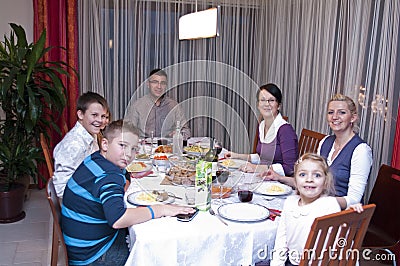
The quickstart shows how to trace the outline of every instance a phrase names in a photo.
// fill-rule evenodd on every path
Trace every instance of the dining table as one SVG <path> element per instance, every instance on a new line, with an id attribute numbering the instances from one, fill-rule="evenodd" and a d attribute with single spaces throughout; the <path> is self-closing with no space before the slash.
<path id="1" fill-rule="evenodd" d="M 251 201 L 247 203 L 240 203 L 235 187 L 244 180 L 253 180 L 256 174 L 252 173 L 243 173 L 237 169 L 230 169 L 230 175 L 224 186 L 233 188 L 231 195 L 226 198 L 211 199 L 211 207 L 217 215 L 213 215 L 208 211 L 201 211 L 189 222 L 178 221 L 176 217 L 165 217 L 130 226 L 128 238 L 130 253 L 125 265 L 255 265 L 255 263 L 269 260 L 274 246 L 275 237 L 280 218 L 278 210 L 282 210 L 284 201 L 288 194 L 292 193 L 292 190 L 281 195 L 267 195 L 263 193 L 254 193 Z M 132 178 L 131 183 L 125 194 L 125 200 L 127 208 L 135 208 L 139 206 L 128 199 L 129 195 L 143 191 L 164 191 L 175 197 L 168 204 L 187 205 L 185 198 L 185 187 L 181 185 L 162 184 L 166 173 L 157 172 L 154 168 L 145 175 L 138 178 Z M 242 204 L 249 204 L 249 207 L 263 207 L 270 210 L 268 217 L 247 221 L 237 220 L 230 217 L 217 217 L 223 208 L 238 206 Z M 274 183 L 274 181 L 264 181 L 263 183 Z M 219 219 L 223 219 L 224 223 Z"/>

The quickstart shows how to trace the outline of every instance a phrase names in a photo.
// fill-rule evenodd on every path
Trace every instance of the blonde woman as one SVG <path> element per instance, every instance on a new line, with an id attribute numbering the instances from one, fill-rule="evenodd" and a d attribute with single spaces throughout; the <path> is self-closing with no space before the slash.
<path id="1" fill-rule="evenodd" d="M 327 112 L 327 120 L 332 131 L 333 135 L 327 137 L 321 141 L 317 152 L 326 159 L 334 178 L 334 182 L 337 199 L 342 209 L 344 209 L 353 204 L 361 202 L 365 189 L 369 175 L 372 163 L 372 150 L 365 141 L 360 138 L 356 132 L 356 125 L 358 118 L 357 109 L 354 101 L 350 98 L 341 94 L 337 94 L 332 97 L 328 103 Z"/>

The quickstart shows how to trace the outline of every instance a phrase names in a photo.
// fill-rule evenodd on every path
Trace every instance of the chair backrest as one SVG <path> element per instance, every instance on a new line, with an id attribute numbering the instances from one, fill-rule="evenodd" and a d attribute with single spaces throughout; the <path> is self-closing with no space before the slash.
<path id="1" fill-rule="evenodd" d="M 327 135 L 318 132 L 303 128 L 301 132 L 301 133 L 299 141 L 299 157 L 308 152 L 315 153 L 316 153 L 318 148 L 319 142 Z"/>
<path id="2" fill-rule="evenodd" d="M 378 175 L 369 199 L 369 203 L 373 203 L 377 205 L 377 210 L 373 216 L 364 241 L 363 246 L 389 246 L 393 245 L 400 240 L 400 213 L 399 209 L 400 201 L 400 170 L 384 164 L 379 169 Z"/>
<path id="3" fill-rule="evenodd" d="M 261 114 L 258 118 L 258 124 L 256 129 L 255 136 L 253 142 L 253 151 L 251 152 L 256 153 L 256 150 L 258 141 L 259 133 L 258 126 L 262 119 L 262 118 Z M 282 116 L 284 120 L 288 121 L 288 117 L 286 116 Z"/>
<path id="4" fill-rule="evenodd" d="M 66 247 L 63 236 L 61 228 L 61 209 L 57 195 L 54 187 L 53 178 L 49 178 L 46 185 L 46 191 L 47 197 L 50 207 L 53 219 L 53 230 L 51 260 L 51 265 L 57 265 L 59 252 L 59 248 L 61 247 L 61 250 L 64 256 L 64 261 L 65 265 L 68 265 L 68 259 Z"/>
<path id="5" fill-rule="evenodd" d="M 359 251 L 369 223 L 376 206 L 373 204 L 364 206 L 363 213 L 358 213 L 351 209 L 331 214 L 316 218 L 313 223 L 306 242 L 300 265 L 308 265 L 311 261 L 311 265 L 354 265 L 359 258 L 356 253 Z M 342 257 L 338 257 L 341 253 Z"/>
<path id="6" fill-rule="evenodd" d="M 40 141 L 41 145 L 44 155 L 45 159 L 49 174 L 49 177 L 52 177 L 53 175 L 54 170 L 53 161 L 48 145 L 45 137 L 43 133 L 40 133 Z"/>

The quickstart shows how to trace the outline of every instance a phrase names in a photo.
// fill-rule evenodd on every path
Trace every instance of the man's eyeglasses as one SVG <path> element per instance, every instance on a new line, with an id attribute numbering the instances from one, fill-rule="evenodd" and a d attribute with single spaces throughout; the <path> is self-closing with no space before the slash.
<path id="1" fill-rule="evenodd" d="M 274 99 L 260 99 L 259 102 L 264 103 L 272 104 L 276 102 L 276 100 Z"/>
<path id="2" fill-rule="evenodd" d="M 167 82 L 165 81 L 160 81 L 162 82 L 155 80 L 150 80 L 149 83 L 153 85 L 156 85 L 167 86 Z"/>

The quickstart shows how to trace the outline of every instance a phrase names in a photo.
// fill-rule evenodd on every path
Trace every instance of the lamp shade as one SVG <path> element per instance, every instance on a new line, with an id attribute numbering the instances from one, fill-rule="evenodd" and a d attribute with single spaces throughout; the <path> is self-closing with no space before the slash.
<path id="1" fill-rule="evenodd" d="M 219 36 L 219 18 L 220 6 L 202 11 L 197 12 L 188 14 L 180 17 L 179 22 L 179 40 L 192 39 L 208 38 L 212 37 Z"/>

